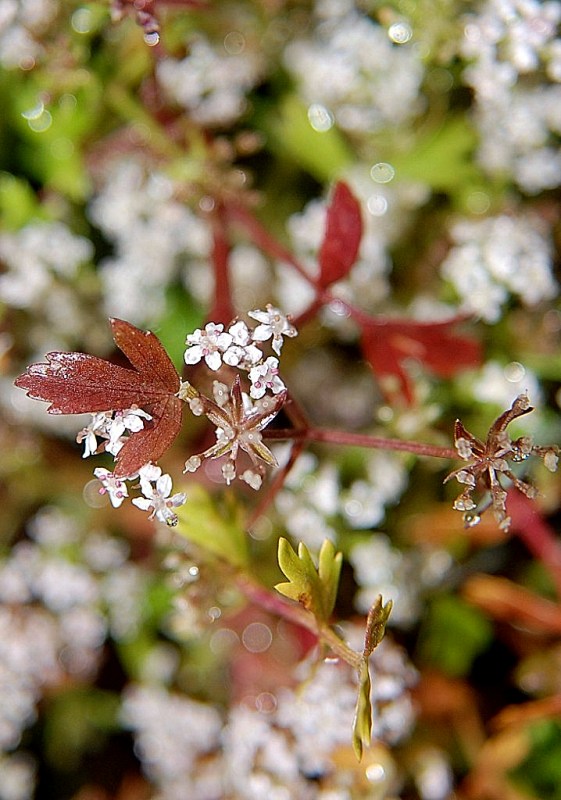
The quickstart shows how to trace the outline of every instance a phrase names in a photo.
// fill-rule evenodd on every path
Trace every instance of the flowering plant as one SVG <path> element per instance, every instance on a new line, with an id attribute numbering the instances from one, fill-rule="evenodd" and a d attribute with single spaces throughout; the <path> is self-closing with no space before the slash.
<path id="1" fill-rule="evenodd" d="M 561 780 L 559 657 L 561 552 L 556 529 L 561 496 L 557 476 L 561 366 L 559 358 L 559 245 L 561 18 L 558 3 L 515 0 L 440 3 L 218 0 L 0 0 L 0 97 L 3 109 L 0 219 L 0 417 L 3 523 L 0 532 L 0 800 L 30 800 L 34 795 L 72 800 L 247 800 L 294 797 L 310 800 L 495 800 L 554 797 Z"/>

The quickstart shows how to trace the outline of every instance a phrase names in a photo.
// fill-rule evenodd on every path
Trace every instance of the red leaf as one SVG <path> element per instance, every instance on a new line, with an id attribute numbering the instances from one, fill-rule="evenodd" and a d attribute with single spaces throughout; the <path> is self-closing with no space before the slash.
<path id="1" fill-rule="evenodd" d="M 360 205 L 345 183 L 339 182 L 335 188 L 331 202 L 327 212 L 327 219 L 325 236 L 319 252 L 320 275 L 318 281 L 320 287 L 324 288 L 346 276 L 352 267 L 356 260 L 362 236 L 363 229 Z"/>
<path id="2" fill-rule="evenodd" d="M 149 461 L 157 461 L 177 436 L 181 425 L 183 403 L 176 397 L 180 384 L 179 375 L 157 337 L 152 332 L 145 332 L 122 320 L 111 319 L 114 341 L 128 358 L 133 368 L 122 367 L 97 357 L 82 353 L 53 352 L 46 355 L 47 363 L 32 364 L 14 383 L 26 391 L 29 397 L 51 403 L 47 411 L 52 414 L 74 414 L 124 410 L 136 405 L 151 414 L 152 420 L 147 422 L 142 430 L 130 436 L 118 455 L 115 476 L 122 477 L 132 474 Z"/>
<path id="3" fill-rule="evenodd" d="M 441 377 L 450 377 L 463 369 L 477 366 L 481 360 L 481 350 L 478 342 L 468 336 L 455 334 L 451 328 L 462 319 L 458 318 L 433 323 L 408 320 L 373 318 L 362 326 L 362 349 L 374 372 L 382 381 L 382 388 L 389 397 L 402 395 L 408 404 L 413 403 L 413 392 L 410 379 L 403 364 L 409 359 L 414 359 L 420 362 L 431 371 Z M 393 378 L 396 386 L 384 389 L 384 379 Z"/>

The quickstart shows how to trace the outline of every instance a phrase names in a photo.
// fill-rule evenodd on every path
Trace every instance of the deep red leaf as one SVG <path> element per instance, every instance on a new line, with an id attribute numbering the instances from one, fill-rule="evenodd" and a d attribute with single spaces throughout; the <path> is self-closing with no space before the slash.
<path id="1" fill-rule="evenodd" d="M 176 397 L 180 384 L 179 375 L 157 337 L 153 333 L 142 331 L 126 321 L 111 319 L 114 341 L 131 362 L 133 368 L 122 367 L 97 357 L 82 353 L 54 352 L 47 354 L 47 363 L 32 364 L 14 383 L 26 391 L 29 397 L 51 403 L 47 411 L 52 414 L 74 414 L 124 410 L 136 405 L 151 414 L 153 420 L 146 422 L 143 431 L 132 434 L 118 455 L 115 473 L 118 477 L 132 474 L 149 461 L 157 461 L 177 436 L 181 425 L 183 403 Z"/>
<path id="2" fill-rule="evenodd" d="M 318 255 L 320 270 L 319 285 L 324 288 L 346 276 L 352 267 L 356 260 L 362 236 L 363 229 L 360 205 L 345 183 L 339 182 L 335 187 L 330 205 L 328 209 L 325 236 Z"/>
<path id="3" fill-rule="evenodd" d="M 410 379 L 404 366 L 407 360 L 414 359 L 440 377 L 450 377 L 462 370 L 477 366 L 481 361 L 481 349 L 477 341 L 465 335 L 454 333 L 453 327 L 461 320 L 457 318 L 433 323 L 394 319 L 372 319 L 362 327 L 362 349 L 374 372 L 382 380 L 382 388 L 390 399 L 402 396 L 409 405 L 413 402 L 413 391 Z M 388 378 L 394 378 L 395 386 L 388 386 Z"/>

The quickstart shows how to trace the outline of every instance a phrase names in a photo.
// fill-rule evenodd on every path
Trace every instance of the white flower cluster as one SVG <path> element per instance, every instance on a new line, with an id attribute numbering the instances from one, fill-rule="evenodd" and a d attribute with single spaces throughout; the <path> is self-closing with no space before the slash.
<path id="1" fill-rule="evenodd" d="M 333 4 L 334 13 L 318 23 L 310 37 L 292 42 L 285 48 L 284 59 L 286 68 L 296 80 L 299 92 L 306 103 L 323 106 L 327 117 L 331 116 L 342 129 L 355 133 L 370 133 L 386 127 L 401 124 L 423 108 L 419 106 L 419 89 L 425 72 L 419 52 L 407 44 L 394 44 L 386 29 L 355 10 Z"/>
<path id="2" fill-rule="evenodd" d="M 58 12 L 58 0 L 0 0 L 0 62 L 5 69 L 19 68 L 27 70 L 32 69 L 36 62 L 43 52 L 43 47 L 39 41 L 39 37 Z"/>
<path id="3" fill-rule="evenodd" d="M 234 322 L 225 332 L 223 324 L 208 323 L 204 329 L 198 329 L 188 335 L 186 340 L 185 363 L 192 366 L 203 360 L 211 371 L 218 371 L 223 364 L 247 371 L 251 385 L 250 396 L 254 399 L 261 399 L 268 390 L 275 396 L 287 389 L 279 376 L 279 359 L 272 356 L 266 357 L 258 344 L 270 339 L 274 352 L 280 356 L 284 336 L 293 337 L 297 335 L 297 331 L 286 316 L 278 309 L 268 304 L 265 311 L 257 310 L 249 312 L 249 316 L 260 323 L 252 330 L 242 321 Z"/>
<path id="4" fill-rule="evenodd" d="M 84 444 L 83 459 L 103 450 L 116 456 L 126 442 L 127 434 L 131 434 L 142 430 L 144 426 L 144 420 L 152 420 L 151 415 L 136 406 L 132 408 L 114 412 L 110 411 L 92 414 L 91 422 L 77 434 L 76 441 Z M 102 439 L 101 445 L 98 444 L 98 437 Z"/>
<path id="5" fill-rule="evenodd" d="M 476 221 L 462 220 L 453 226 L 451 233 L 454 245 L 441 266 L 443 276 L 452 283 L 461 300 L 461 309 L 481 317 L 485 322 L 494 323 L 500 319 L 503 308 L 511 295 L 517 296 L 525 305 L 533 306 L 556 295 L 557 287 L 552 272 L 552 243 L 550 233 L 542 219 L 531 216 L 516 216 L 501 215 Z"/>
<path id="6" fill-rule="evenodd" d="M 182 492 L 172 494 L 172 480 L 170 474 L 163 474 L 159 466 L 152 464 L 147 464 L 139 470 L 137 474 L 123 478 L 119 478 L 105 468 L 96 468 L 93 473 L 102 485 L 99 490 L 99 494 L 107 494 L 113 507 L 119 507 L 128 495 L 127 481 L 139 480 L 139 485 L 143 496 L 133 498 L 132 503 L 142 510 L 151 512 L 150 518 L 155 518 L 170 526 L 176 525 L 178 520 L 177 516 L 173 509 L 183 505 L 186 500 L 186 494 Z"/>
<path id="7" fill-rule="evenodd" d="M 302 541 L 312 550 L 318 550 L 325 538 L 336 541 L 338 529 L 342 526 L 357 530 L 371 528 L 379 524 L 385 517 L 386 507 L 396 503 L 407 485 L 407 472 L 400 458 L 392 454 L 374 452 L 367 455 L 364 462 L 364 476 L 353 480 L 347 488 L 343 488 L 336 463 L 325 462 L 320 467 L 315 456 L 310 453 L 301 455 L 290 472 L 283 489 L 276 498 L 276 507 L 289 534 L 297 541 Z"/>
<path id="8" fill-rule="evenodd" d="M 45 689 L 71 677 L 81 681 L 90 679 L 97 671 L 108 630 L 106 614 L 110 616 L 114 603 L 106 587 L 108 579 L 119 572 L 127 555 L 124 544 L 99 531 L 90 535 L 80 530 L 73 519 L 53 507 L 44 507 L 30 522 L 27 529 L 30 538 L 18 542 L 7 556 L 0 560 L 0 684 L 3 688 L 0 707 L 0 800 L 29 800 L 33 796 L 34 764 L 19 748 L 24 730 L 35 722 L 36 707 Z M 131 620 L 142 604 L 136 602 L 136 609 L 129 610 Z M 131 585 L 127 597 L 134 597 Z"/>
<path id="9" fill-rule="evenodd" d="M 168 57 L 159 61 L 156 70 L 157 79 L 170 98 L 189 112 L 192 119 L 202 125 L 215 126 L 230 124 L 242 115 L 246 107 L 246 95 L 258 83 L 262 76 L 262 59 L 257 53 L 246 49 L 240 33 L 240 40 L 235 52 L 225 49 L 221 52 L 201 37 L 189 44 L 188 56 L 180 60 Z"/>
<path id="10" fill-rule="evenodd" d="M 511 175 L 516 183 L 529 194 L 536 194 L 545 189 L 551 189 L 561 185 L 561 155 L 555 141 L 561 132 L 561 41 L 559 33 L 561 7 L 558 2 L 539 2 L 535 0 L 488 0 L 479 12 L 467 17 L 461 52 L 471 62 L 464 72 L 464 81 L 474 89 L 476 104 L 475 116 L 481 139 L 479 158 L 485 169 L 498 176 Z"/>
<path id="11" fill-rule="evenodd" d="M 114 247 L 114 254 L 102 260 L 100 273 L 104 295 L 105 309 L 108 315 L 126 319 L 138 325 L 150 324 L 160 317 L 165 307 L 165 291 L 174 280 L 181 279 L 195 265 L 204 263 L 206 271 L 211 244 L 211 233 L 206 223 L 174 197 L 174 183 L 159 170 L 150 171 L 133 159 L 120 161 L 106 175 L 102 188 L 89 205 L 89 217 Z"/>
<path id="12" fill-rule="evenodd" d="M 418 618 L 422 604 L 422 595 L 424 590 L 440 583 L 452 565 L 451 558 L 447 551 L 434 549 L 405 551 L 394 548 L 386 534 L 376 533 L 367 540 L 353 545 L 348 556 L 353 567 L 355 580 L 359 587 L 355 600 L 356 610 L 366 614 L 380 593 L 387 600 L 393 600 L 393 609 L 388 623 L 405 629 L 412 626 Z"/>
<path id="13" fill-rule="evenodd" d="M 90 260 L 93 254 L 93 246 L 87 238 L 73 234 L 63 222 L 34 222 L 14 233 L 0 233 L 0 259 L 6 269 L 0 277 L 0 300 L 12 307 L 25 309 L 46 315 L 56 329 L 60 328 L 60 323 L 57 319 L 68 304 L 64 296 L 64 284 L 75 278 L 80 265 Z"/>
<path id="14" fill-rule="evenodd" d="M 113 507 L 119 507 L 128 495 L 127 481 L 138 479 L 143 497 L 133 498 L 132 503 L 143 510 L 151 512 L 150 517 L 170 525 L 177 524 L 177 517 L 173 509 L 183 504 L 187 498 L 184 493 L 171 494 L 172 480 L 168 474 L 162 474 L 161 468 L 153 464 L 146 464 L 136 474 L 120 478 L 106 468 L 100 467 L 94 469 L 94 476 L 102 483 L 99 494 L 107 494 Z M 92 421 L 77 434 L 77 443 L 84 442 L 84 458 L 102 451 L 108 452 L 116 457 L 129 436 L 144 429 L 144 421 L 153 419 L 148 413 L 137 407 L 119 411 L 111 411 L 92 414 Z M 98 446 L 98 436 L 103 440 Z"/>
<path id="15" fill-rule="evenodd" d="M 329 660 L 318 665 L 304 664 L 303 682 L 298 689 L 280 688 L 265 711 L 244 704 L 231 708 L 223 724 L 215 709 L 156 686 L 131 686 L 124 696 L 122 719 L 135 735 L 137 753 L 161 800 L 183 800 L 187 793 L 191 800 L 218 800 L 226 796 L 242 800 L 260 800 L 264 797 L 276 798 L 299 797 L 309 800 L 326 800 L 334 797 L 349 798 L 352 775 L 333 756 L 348 747 L 357 691 L 353 671 L 343 664 Z M 374 737 L 394 745 L 410 734 L 414 721 L 414 712 L 409 690 L 416 680 L 416 674 L 401 649 L 386 639 L 374 653 L 371 662 L 373 677 L 372 699 L 376 709 Z"/>

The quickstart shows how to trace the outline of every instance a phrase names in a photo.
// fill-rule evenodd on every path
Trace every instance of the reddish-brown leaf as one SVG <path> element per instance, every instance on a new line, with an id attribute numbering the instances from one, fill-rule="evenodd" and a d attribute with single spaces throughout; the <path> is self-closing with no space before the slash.
<path id="1" fill-rule="evenodd" d="M 181 425 L 183 403 L 176 397 L 180 384 L 180 378 L 168 355 L 154 333 L 141 331 L 130 323 L 113 318 L 110 322 L 115 342 L 128 358 L 133 368 L 122 367 L 97 357 L 82 353 L 53 352 L 46 355 L 47 363 L 32 364 L 14 383 L 26 391 L 30 397 L 51 403 L 47 411 L 52 414 L 73 414 L 123 410 L 136 405 L 152 415 L 152 421 L 146 422 L 143 430 L 131 435 L 117 457 L 116 476 L 121 477 L 132 474 L 149 461 L 156 461 L 171 444 L 177 435 Z"/>
<path id="2" fill-rule="evenodd" d="M 318 255 L 320 270 L 318 282 L 320 286 L 324 288 L 346 276 L 352 267 L 356 260 L 362 236 L 363 229 L 360 205 L 345 183 L 339 182 L 335 187 L 330 205 L 328 209 L 325 236 Z"/>
<path id="3" fill-rule="evenodd" d="M 362 326 L 362 349 L 374 372 L 382 380 L 382 387 L 388 396 L 394 397 L 401 395 L 410 405 L 413 401 L 413 391 L 411 382 L 404 365 L 410 359 L 417 360 L 425 367 L 440 377 L 450 377 L 463 369 L 477 366 L 481 360 L 481 349 L 477 341 L 465 335 L 455 333 L 452 328 L 461 320 L 457 318 L 438 322 L 420 322 L 409 320 L 373 318 Z M 388 378 L 393 378 L 395 385 L 388 388 Z"/>

